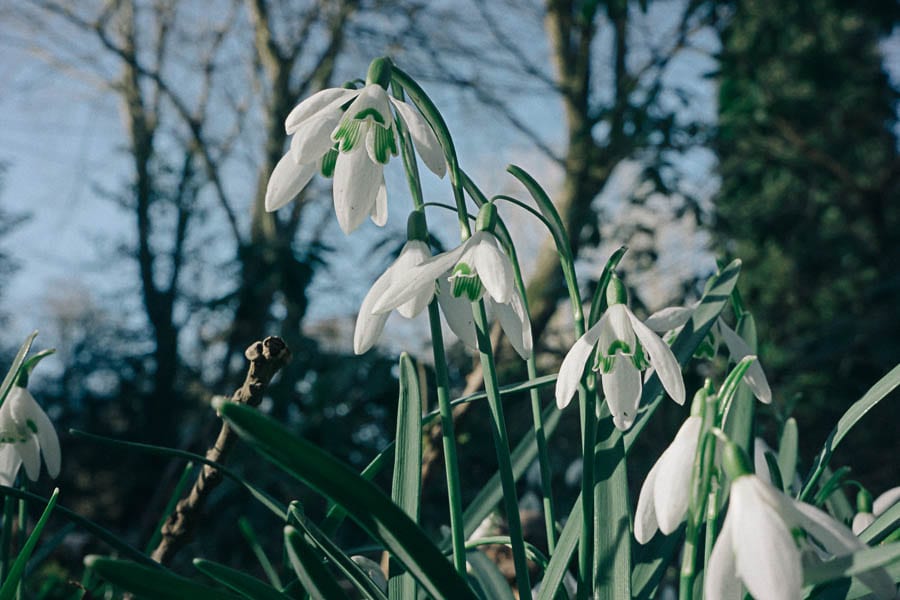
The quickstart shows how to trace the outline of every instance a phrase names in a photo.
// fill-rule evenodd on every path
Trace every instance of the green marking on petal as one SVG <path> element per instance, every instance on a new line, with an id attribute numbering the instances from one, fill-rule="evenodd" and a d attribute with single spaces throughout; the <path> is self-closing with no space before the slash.
<path id="1" fill-rule="evenodd" d="M 338 155 L 338 151 L 336 147 L 334 147 L 323 156 L 321 166 L 321 172 L 324 177 L 329 178 L 333 177 L 334 172 Z"/>
<path id="2" fill-rule="evenodd" d="M 387 128 L 379 126 L 374 126 L 374 142 L 375 156 L 378 162 L 382 164 L 387 164 L 391 155 L 397 155 L 396 145 L 393 128 Z"/>
<path id="3" fill-rule="evenodd" d="M 615 354 L 611 355 L 601 355 L 597 357 L 592 367 L 593 372 L 600 372 L 604 374 L 608 374 L 612 371 L 615 364 L 616 356 Z"/>
<path id="4" fill-rule="evenodd" d="M 38 426 L 33 420 L 29 419 L 26 422 L 27 427 L 34 433 L 38 433 Z"/>
<path id="5" fill-rule="evenodd" d="M 610 345 L 606 353 L 608 355 L 615 355 L 616 351 L 620 351 L 626 354 L 632 354 L 632 350 L 630 346 L 625 342 L 621 340 L 614 340 Z"/>
<path id="6" fill-rule="evenodd" d="M 344 118 L 339 124 L 338 128 L 332 135 L 332 139 L 339 144 L 339 152 L 350 152 L 358 144 L 360 137 L 361 122 L 353 119 Z"/>
<path id="7" fill-rule="evenodd" d="M 454 297 L 467 297 L 470 301 L 475 302 L 483 296 L 484 292 L 483 284 L 477 274 L 466 263 L 458 263 L 454 269 L 449 279 L 451 286 L 451 292 Z"/>
<path id="8" fill-rule="evenodd" d="M 364 121 L 369 119 L 383 126 L 385 123 L 384 117 L 374 107 L 368 107 L 355 114 L 352 118 L 359 121 Z"/>
<path id="9" fill-rule="evenodd" d="M 649 360 L 647 358 L 639 341 L 636 340 L 636 345 L 633 360 L 635 367 L 639 370 L 644 370 L 650 366 Z"/>

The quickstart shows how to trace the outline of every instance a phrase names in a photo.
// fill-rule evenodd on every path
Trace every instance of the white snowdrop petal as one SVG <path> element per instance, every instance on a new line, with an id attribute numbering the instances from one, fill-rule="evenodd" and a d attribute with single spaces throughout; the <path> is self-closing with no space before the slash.
<path id="1" fill-rule="evenodd" d="M 670 445 L 659 459 L 660 470 L 654 489 L 654 499 L 656 510 L 656 517 L 661 531 L 667 535 L 675 531 L 685 517 L 690 500 L 690 485 L 694 461 L 697 451 L 702 419 L 698 417 L 689 417 L 683 424 Z"/>
<path id="2" fill-rule="evenodd" d="M 493 306 L 493 311 L 508 339 L 513 347 L 523 360 L 530 358 L 533 350 L 530 321 L 525 312 L 524 304 L 518 290 L 514 290 L 509 303 L 503 304 L 491 301 Z"/>
<path id="3" fill-rule="evenodd" d="M 900 486 L 888 490 L 880 495 L 874 500 L 872 513 L 876 516 L 880 515 L 897 503 L 900 502 Z"/>
<path id="4" fill-rule="evenodd" d="M 627 314 L 635 333 L 655 370 L 663 387 L 669 395 L 676 403 L 683 405 L 685 401 L 685 390 L 681 369 L 670 348 L 665 342 L 638 319 L 630 310 L 626 308 Z"/>
<path id="5" fill-rule="evenodd" d="M 612 415 L 615 427 L 623 431 L 628 429 L 632 425 L 637 414 L 642 388 L 640 372 L 634 365 L 630 357 L 617 351 L 612 370 L 608 373 L 601 373 L 602 388 Z"/>
<path id="6" fill-rule="evenodd" d="M 303 122 L 320 112 L 327 109 L 337 109 L 359 91 L 340 88 L 329 88 L 316 93 L 295 106 L 289 114 L 285 122 L 285 128 L 288 135 L 293 134 Z"/>
<path id="7" fill-rule="evenodd" d="M 0 484 L 8 486 L 12 486 L 22 464 L 22 459 L 14 445 L 9 443 L 0 444 Z"/>
<path id="8" fill-rule="evenodd" d="M 555 388 L 555 397 L 558 408 L 565 408 L 570 402 L 581 380 L 586 365 L 600 336 L 601 329 L 605 327 L 608 317 L 605 313 L 599 321 L 577 340 L 565 356 L 558 373 Z"/>
<path id="9" fill-rule="evenodd" d="M 418 240 L 412 240 L 407 242 L 394 264 L 393 268 L 397 274 L 397 278 L 401 278 L 413 268 L 431 258 L 430 249 L 425 242 Z M 398 306 L 396 310 L 402 316 L 409 319 L 414 318 L 425 309 L 434 297 L 434 286 L 425 287 L 418 294 L 408 301 Z"/>
<path id="10" fill-rule="evenodd" d="M 451 293 L 451 287 L 446 277 L 438 276 L 438 299 L 441 310 L 450 329 L 464 345 L 473 350 L 477 350 L 477 339 L 471 302 L 465 297 L 454 297 Z"/>
<path id="11" fill-rule="evenodd" d="M 737 570 L 735 562 L 734 543 L 732 528 L 732 524 L 735 519 L 729 510 L 720 533 L 713 548 L 708 565 L 704 574 L 704 599 L 709 600 L 742 600 L 743 596 L 740 582 L 737 576 Z"/>
<path id="12" fill-rule="evenodd" d="M 851 528 L 853 534 L 858 536 L 860 534 L 874 522 L 875 517 L 872 513 L 860 512 L 855 515 L 852 521 Z"/>
<path id="13" fill-rule="evenodd" d="M 471 259 L 474 264 L 472 266 L 481 280 L 485 289 L 497 303 L 508 303 L 515 289 L 514 275 L 510 260 L 503 250 L 498 240 L 492 234 L 484 232 L 477 232 L 473 236 Z"/>
<path id="14" fill-rule="evenodd" d="M 296 163 L 303 164 L 318 161 L 327 151 L 331 149 L 334 143 L 331 138 L 331 133 L 338 124 L 342 116 L 341 111 L 324 111 L 301 123 L 294 133 L 291 142 L 290 153 Z"/>
<path id="15" fill-rule="evenodd" d="M 747 343 L 721 319 L 717 319 L 717 324 L 721 337 L 727 348 L 732 361 L 736 363 L 748 356 L 755 354 Z M 743 378 L 757 399 L 764 403 L 769 404 L 772 400 L 772 393 L 764 372 L 757 358 L 749 367 Z"/>
<path id="16" fill-rule="evenodd" d="M 735 561 L 737 573 L 752 596 L 758 600 L 795 600 L 801 596 L 802 582 L 802 567 L 800 554 L 789 528 L 773 507 L 756 494 L 754 476 L 746 476 L 736 479 L 731 486 L 729 516 L 733 513 L 734 519 L 731 527 L 734 538 Z"/>
<path id="17" fill-rule="evenodd" d="M 443 150 L 438 140 L 427 121 L 410 105 L 397 99 L 392 99 L 392 102 L 410 133 L 416 149 L 426 166 L 439 177 L 443 178 L 447 168 Z"/>
<path id="18" fill-rule="evenodd" d="M 333 190 L 335 210 L 339 225 L 345 234 L 349 234 L 361 225 L 372 212 L 383 178 L 383 166 L 372 162 L 364 150 L 358 148 L 351 152 L 339 154 L 335 166 Z"/>
<path id="19" fill-rule="evenodd" d="M 403 278 L 399 278 L 395 283 L 373 307 L 374 312 L 382 312 L 391 310 L 422 293 L 426 289 L 434 289 L 434 283 L 436 279 L 451 269 L 466 250 L 466 244 L 462 244 L 457 248 L 435 256 L 409 271 Z"/>
<path id="20" fill-rule="evenodd" d="M 266 211 L 272 212 L 284 206 L 296 197 L 309 182 L 318 170 L 316 163 L 302 164 L 296 164 L 289 151 L 279 161 L 276 165 L 268 182 L 265 200 Z"/>
<path id="21" fill-rule="evenodd" d="M 656 515 L 654 496 L 655 484 L 662 461 L 662 456 L 653 466 L 645 479 L 641 488 L 634 516 L 634 536 L 639 543 L 644 544 L 650 541 L 658 529 L 658 523 Z"/>
<path id="22" fill-rule="evenodd" d="M 375 200 L 370 217 L 373 223 L 377 226 L 382 227 L 387 223 L 388 213 L 388 207 L 386 185 L 382 172 L 381 183 L 377 191 Z"/>
<path id="23" fill-rule="evenodd" d="M 645 324 L 653 331 L 659 333 L 664 333 L 678 328 L 684 326 L 691 317 L 697 305 L 689 307 L 667 307 L 653 313 L 645 320 Z"/>

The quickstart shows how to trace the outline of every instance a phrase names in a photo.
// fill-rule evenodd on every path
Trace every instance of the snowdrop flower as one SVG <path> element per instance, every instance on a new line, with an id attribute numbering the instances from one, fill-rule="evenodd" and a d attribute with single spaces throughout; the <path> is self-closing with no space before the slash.
<path id="1" fill-rule="evenodd" d="M 857 499 L 857 513 L 854 517 L 851 528 L 854 534 L 858 535 L 872 524 L 876 518 L 900 501 L 900 486 L 888 490 L 873 501 L 871 494 L 865 490 L 860 490 Z"/>
<path id="2" fill-rule="evenodd" d="M 728 442 L 723 451 L 723 464 L 731 480 L 729 508 L 721 530 L 712 551 L 704 580 L 705 598 L 712 600 L 743 598 L 741 582 L 756 600 L 793 600 L 800 597 L 803 581 L 801 552 L 792 533 L 793 528 L 801 528 L 833 556 L 843 556 L 865 548 L 864 544 L 847 528 L 819 509 L 788 497 L 752 473 L 748 458 L 736 444 Z M 875 569 L 856 576 L 880 598 L 894 598 L 896 590 L 892 580 L 883 569 Z"/>
<path id="3" fill-rule="evenodd" d="M 693 465 L 697 454 L 702 422 L 700 411 L 706 396 L 702 388 L 696 395 L 692 404 L 691 414 L 681 426 L 672 442 L 652 467 L 645 480 L 641 489 L 634 517 L 634 534 L 637 541 L 642 544 L 647 543 L 655 534 L 658 528 L 664 535 L 672 534 L 685 518 L 690 500 Z"/>
<path id="4" fill-rule="evenodd" d="M 390 285 L 385 288 L 370 309 L 375 314 L 387 312 L 427 293 L 433 293 L 437 279 L 441 307 L 451 327 L 464 343 L 471 347 L 477 346 L 471 304 L 484 298 L 489 311 L 500 323 L 510 342 L 519 355 L 526 359 L 531 356 L 533 346 L 530 321 L 526 313 L 523 299 L 515 285 L 513 266 L 493 232 L 497 217 L 494 204 L 486 204 L 480 209 L 476 223 L 476 232 L 457 248 L 435 256 L 408 271 L 404 277 L 394 277 Z"/>
<path id="5" fill-rule="evenodd" d="M 569 404 L 582 377 L 585 366 L 596 346 L 599 353 L 593 369 L 600 372 L 602 388 L 613 417 L 614 425 L 621 430 L 627 430 L 635 420 L 642 390 L 641 371 L 650 366 L 655 369 L 665 390 L 679 405 L 685 402 L 685 390 L 680 368 L 669 347 L 633 314 L 624 302 L 625 292 L 621 282 L 614 277 L 607 290 L 609 307 L 598 322 L 576 341 L 565 357 L 559 371 L 555 392 L 557 406 L 561 409 Z"/>
<path id="6" fill-rule="evenodd" d="M 663 333 L 679 329 L 685 325 L 691 317 L 699 304 L 686 307 L 667 307 L 650 315 L 645 322 L 650 329 L 659 333 Z M 717 347 L 719 342 L 723 342 L 728 350 L 730 358 L 735 363 L 740 362 L 744 357 L 755 354 L 744 340 L 719 317 L 711 329 L 711 333 L 715 341 L 713 347 Z M 767 404 L 771 403 L 772 393 L 759 361 L 752 362 L 743 378 L 755 396 L 762 402 Z M 753 318 L 750 314 L 745 318 Z"/>
<path id="7" fill-rule="evenodd" d="M 354 353 L 361 354 L 372 348 L 382 333 L 390 311 L 374 312 L 373 307 L 384 298 L 387 291 L 396 283 L 402 284 L 413 268 L 432 258 L 430 248 L 427 242 L 427 230 L 424 215 L 421 211 L 413 211 L 408 218 L 407 235 L 408 239 L 395 262 L 377 279 L 363 300 L 358 316 L 354 336 Z M 442 298 L 441 305 L 450 327 L 458 337 L 469 343 L 468 337 L 473 337 L 471 344 L 475 343 L 470 304 L 463 300 L 463 311 Z M 396 307 L 397 312 L 406 318 L 414 318 L 429 305 L 435 294 L 435 285 L 421 287 L 413 297 Z M 456 314 L 462 314 L 462 318 L 456 318 Z M 468 316 L 464 312 L 467 308 Z"/>
<path id="8" fill-rule="evenodd" d="M 370 66 L 366 85 L 361 90 L 338 88 L 322 90 L 297 105 L 288 116 L 285 123 L 287 133 L 292 136 L 290 150 L 277 164 L 268 183 L 265 202 L 267 211 L 274 211 L 288 203 L 306 186 L 317 171 L 334 178 L 333 192 L 336 215 L 341 229 L 348 234 L 358 227 L 370 216 L 377 225 L 383 226 L 387 218 L 387 199 L 383 170 L 392 155 L 397 155 L 397 130 L 394 113 L 405 125 L 419 154 L 428 168 L 441 177 L 446 173 L 446 165 L 442 148 L 427 122 L 411 105 L 389 96 L 386 90 L 391 78 L 391 63 L 387 58 L 374 60 Z"/>
<path id="9" fill-rule="evenodd" d="M 14 383 L 0 409 L 0 483 L 8 486 L 13 484 L 20 467 L 24 464 L 26 473 L 31 480 L 37 480 L 40 473 L 41 453 L 43 453 L 48 473 L 54 479 L 60 472 L 61 456 L 59 440 L 53 424 L 27 389 Z"/>

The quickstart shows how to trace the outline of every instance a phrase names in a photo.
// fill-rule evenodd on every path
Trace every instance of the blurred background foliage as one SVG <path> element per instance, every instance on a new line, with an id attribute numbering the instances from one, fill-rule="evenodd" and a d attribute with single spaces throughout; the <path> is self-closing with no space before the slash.
<path id="1" fill-rule="evenodd" d="M 99 245 L 112 292 L 99 293 L 78 278 L 46 290 L 40 324 L 22 317 L 30 307 L 2 305 L 9 356 L 33 324 L 42 328 L 40 343 L 58 348 L 58 370 L 33 377 L 33 389 L 62 432 L 69 428 L 203 452 L 218 425 L 208 405 L 212 395 L 230 393 L 243 379 L 243 348 L 266 335 L 282 335 L 295 354 L 262 407 L 307 438 L 360 469 L 393 438 L 397 390 L 396 347 L 410 347 L 424 376 L 431 377 L 424 328 L 404 330 L 403 338 L 358 358 L 351 351 L 354 314 L 310 319 L 311 303 L 356 303 L 399 246 L 400 227 L 345 239 L 334 226 L 328 182 L 316 181 L 291 205 L 274 215 L 262 209 L 266 181 L 285 148 L 284 118 L 299 99 L 362 74 L 370 57 L 387 54 L 461 115 L 448 119 L 464 149 L 468 125 L 489 126 L 497 142 L 528 147 L 527 167 L 551 192 L 571 233 L 584 287 L 590 292 L 600 264 L 621 243 L 631 247 L 623 266 L 634 304 L 642 313 L 695 300 L 717 257 L 744 259 L 740 290 L 759 327 L 760 355 L 776 394 L 773 409 L 760 411 L 759 432 L 773 442 L 785 417 L 795 415 L 800 423 L 802 456 L 810 458 L 844 409 L 900 360 L 900 219 L 896 84 L 888 75 L 884 46 L 900 17 L 896 3 L 859 3 L 839 0 L 789 1 L 474 0 L 464 3 L 358 0 L 288 2 L 275 0 L 65 2 L 26 0 L 0 10 L 1 35 L 60 80 L 77 81 L 117 108 L 123 125 L 103 136 L 123 159 L 91 191 L 104 202 L 95 217 L 99 228 L 113 217 L 119 230 Z M 115 449 L 63 433 L 62 502 L 142 546 L 147 542 L 183 465 Z M 541 369 L 552 373 L 572 339 L 561 274 L 549 244 L 537 245 L 534 222 L 510 219 L 514 239 L 529 247 L 528 288 Z M 280 550 L 280 528 L 228 483 L 218 490 L 196 542 L 179 557 L 202 556 L 247 568 L 253 557 L 235 524 L 246 516 L 274 557 Z M 849 438 L 836 460 L 876 493 L 897 484 L 896 396 Z M 464 490 L 470 499 L 494 469 L 486 407 L 474 403 L 457 415 Z M 570 409 L 551 443 L 559 502 L 566 511 L 579 487 L 577 414 Z M 687 412 L 664 403 L 629 463 L 631 486 L 636 488 Z M 423 522 L 436 536 L 447 521 L 439 435 L 427 432 Z M 238 449 L 231 463 L 278 497 L 299 499 L 314 518 L 323 514 L 324 502 Z M 9 238 L 27 217 L 40 222 L 44 211 L 27 197 L 0 189 L 0 237 Z M 6 242 L 0 248 L 1 293 L 28 281 L 28 258 Z M 453 386 L 460 394 L 480 388 L 479 369 L 461 347 L 451 348 Z M 97 542 L 72 533 L 43 569 L 75 564 Z M 509 398 L 510 431 L 515 440 L 529 427 L 525 396 Z M 524 372 L 508 347 L 500 353 L 506 383 L 522 379 Z M 510 156 L 490 147 L 483 156 L 461 157 L 478 181 L 481 164 Z M 718 363 L 689 374 L 689 390 L 725 366 Z M 408 207 L 399 186 L 392 187 L 392 222 Z M 534 473 L 519 483 L 523 497 L 538 486 Z M 0 160 L 14 168 L 20 157 L 0 147 Z M 342 543 L 363 544 L 365 539 L 347 527 Z M 451 247 L 454 232 L 438 230 L 435 237 Z M 523 510 L 540 510 L 537 499 L 523 501 Z M 66 569 L 60 569 L 60 597 L 65 597 Z"/>

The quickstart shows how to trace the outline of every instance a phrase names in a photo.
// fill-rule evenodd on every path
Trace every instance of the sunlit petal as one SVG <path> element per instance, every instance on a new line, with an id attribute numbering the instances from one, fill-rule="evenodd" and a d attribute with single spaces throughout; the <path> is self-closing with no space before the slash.
<path id="1" fill-rule="evenodd" d="M 339 110 L 323 111 L 311 118 L 301 123 L 295 131 L 291 140 L 291 146 L 290 153 L 296 163 L 303 164 L 318 161 L 333 145 L 331 134 L 343 115 Z"/>
<path id="2" fill-rule="evenodd" d="M 720 335 L 727 348 L 732 361 L 736 363 L 745 357 L 755 354 L 744 340 L 721 319 L 718 319 L 717 324 Z M 751 364 L 743 378 L 755 396 L 763 403 L 771 403 L 772 393 L 764 372 L 758 360 Z"/>
<path id="3" fill-rule="evenodd" d="M 466 297 L 454 297 L 451 293 L 451 287 L 446 277 L 438 277 L 438 287 L 439 291 L 438 298 L 440 306 L 449 327 L 465 346 L 473 350 L 477 350 L 477 339 L 472 304 Z"/>
<path id="4" fill-rule="evenodd" d="M 392 99 L 393 104 L 409 131 L 418 152 L 426 166 L 439 177 L 443 177 L 446 173 L 446 163 L 442 147 L 427 121 L 410 105 L 398 99 Z"/>
<path id="5" fill-rule="evenodd" d="M 437 255 L 426 261 L 419 266 L 409 270 L 406 276 L 396 282 L 373 307 L 374 312 L 389 311 L 419 295 L 428 287 L 433 288 L 436 279 L 450 270 L 467 249 L 467 245 L 463 244 L 453 250 Z"/>
<path id="6" fill-rule="evenodd" d="M 374 204 L 372 209 L 371 218 L 372 222 L 377 226 L 382 227 L 387 223 L 388 213 L 388 207 L 386 186 L 384 178 L 382 174 L 381 182 L 378 188 Z"/>
<path id="7" fill-rule="evenodd" d="M 855 515 L 852 521 L 851 529 L 854 534 L 858 536 L 875 521 L 875 517 L 873 513 L 861 512 Z"/>
<path id="8" fill-rule="evenodd" d="M 316 93 L 297 105 L 289 114 L 285 122 L 285 127 L 288 135 L 292 135 L 303 122 L 322 110 L 337 108 L 359 92 L 354 90 L 339 88 L 329 88 Z"/>
<path id="9" fill-rule="evenodd" d="M 660 470 L 654 489 L 654 499 L 656 510 L 656 516 L 661 532 L 667 535 L 675 531 L 685 517 L 690 500 L 690 485 L 694 461 L 697 453 L 699 437 L 702 421 L 700 417 L 693 416 L 688 418 L 681 427 L 670 445 L 659 459 Z"/>
<path id="10" fill-rule="evenodd" d="M 272 212 L 287 204 L 297 196 L 309 182 L 317 171 L 317 163 L 298 164 L 294 161 L 289 152 L 282 157 L 276 165 L 268 182 L 265 200 L 265 207 L 267 211 Z"/>
<path id="11" fill-rule="evenodd" d="M 616 342 L 624 342 L 628 347 L 630 352 L 635 351 L 635 337 L 634 332 L 629 320 L 628 315 L 629 309 L 623 304 L 615 304 L 607 308 L 608 321 L 607 325 L 602 331 L 598 342 L 601 353 L 605 355 L 609 353 L 609 346 Z"/>
<path id="12" fill-rule="evenodd" d="M 709 600 L 743 600 L 742 587 L 738 578 L 735 560 L 733 529 L 732 525 L 736 518 L 730 510 L 724 521 L 721 532 L 715 542 L 704 576 L 704 599 Z"/>
<path id="13" fill-rule="evenodd" d="M 493 313 L 498 320 L 510 343 L 523 360 L 530 358 L 532 354 L 533 346 L 530 321 L 525 311 L 525 307 L 518 290 L 514 290 L 509 302 L 505 304 L 493 302 Z"/>
<path id="14" fill-rule="evenodd" d="M 752 596 L 758 600 L 795 600 L 801 597 L 802 569 L 800 554 L 788 527 L 773 507 L 756 494 L 756 484 L 765 485 L 753 476 L 743 476 L 731 483 L 729 518 L 734 517 L 731 528 L 734 539 L 734 548 L 737 573 Z"/>
<path id="15" fill-rule="evenodd" d="M 558 373 L 555 388 L 555 397 L 558 408 L 565 408 L 570 402 L 581 380 L 587 362 L 599 338 L 601 331 L 606 325 L 609 315 L 605 314 L 602 318 L 581 337 L 575 343 L 565 356 Z"/>
<path id="16" fill-rule="evenodd" d="M 339 225 L 345 234 L 349 234 L 361 225 L 372 212 L 383 178 L 383 166 L 370 160 L 364 149 L 357 149 L 351 152 L 339 154 L 335 168 L 333 190 L 335 210 Z"/>
<path id="17" fill-rule="evenodd" d="M 655 482 L 659 472 L 662 460 L 660 459 L 655 463 L 646 477 L 642 486 L 639 497 L 634 516 L 634 532 L 635 538 L 639 543 L 644 544 L 650 541 L 658 529 L 658 522 L 656 516 L 654 497 Z"/>
<path id="18" fill-rule="evenodd" d="M 477 232 L 472 237 L 472 248 L 471 259 L 474 263 L 472 266 L 481 280 L 485 289 L 496 302 L 501 303 L 509 302 L 515 288 L 514 283 L 514 274 L 509 258 L 505 253 L 496 237 L 486 232 Z"/>
<path id="19" fill-rule="evenodd" d="M 665 390 L 674 401 L 681 405 L 685 403 L 685 387 L 680 367 L 671 350 L 665 342 L 638 319 L 630 310 L 626 308 L 627 314 L 636 335 L 640 341 Z"/>
<path id="20" fill-rule="evenodd" d="M 404 247 L 394 264 L 393 268 L 398 278 L 402 278 L 413 268 L 430 259 L 432 255 L 428 246 L 425 242 L 418 240 L 410 240 Z M 434 287 L 425 286 L 420 293 L 408 301 L 398 306 L 396 310 L 405 318 L 413 318 L 422 312 L 428 305 L 434 296 Z"/>
<path id="21" fill-rule="evenodd" d="M 616 428 L 626 430 L 631 426 L 637 414 L 642 388 L 640 372 L 634 365 L 630 357 L 617 352 L 611 372 L 601 374 L 602 387 Z"/>
<path id="22" fill-rule="evenodd" d="M 900 486 L 888 490 L 880 495 L 874 500 L 872 512 L 875 516 L 879 516 L 892 506 L 900 501 Z"/>

